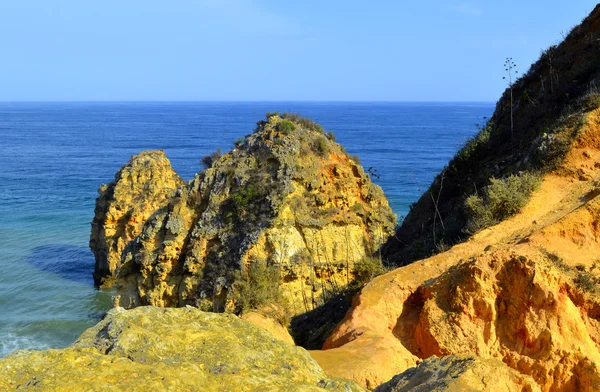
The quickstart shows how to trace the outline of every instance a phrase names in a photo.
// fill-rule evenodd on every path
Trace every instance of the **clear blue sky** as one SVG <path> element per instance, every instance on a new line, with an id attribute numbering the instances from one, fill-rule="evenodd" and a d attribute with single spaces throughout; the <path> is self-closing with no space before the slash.
<path id="1" fill-rule="evenodd" d="M 0 101 L 30 100 L 43 101 L 66 100 L 296 100 L 405 101 L 495 101 L 505 86 L 502 78 L 504 58 L 511 55 L 522 73 L 538 58 L 541 50 L 561 39 L 561 31 L 567 31 L 591 11 L 596 3 L 582 0 L 540 1 L 439 1 L 237 0 L 0 0 Z"/>

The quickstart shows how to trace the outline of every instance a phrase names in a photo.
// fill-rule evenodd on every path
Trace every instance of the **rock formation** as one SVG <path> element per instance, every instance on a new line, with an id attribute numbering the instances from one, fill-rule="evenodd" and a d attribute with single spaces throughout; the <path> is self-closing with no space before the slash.
<path id="1" fill-rule="evenodd" d="M 125 391 L 250 391 L 258 390 L 281 391 L 363 391 L 355 383 L 328 378 L 305 350 L 282 342 L 263 330 L 230 314 L 205 313 L 194 308 L 165 309 L 150 307 L 142 307 L 129 311 L 114 309 L 102 322 L 86 331 L 69 349 L 34 351 L 18 351 L 0 360 L 0 390 L 77 391 L 108 388 Z"/>
<path id="2" fill-rule="evenodd" d="M 600 78 L 600 47 L 594 37 L 600 36 L 600 9 L 599 5 L 560 45 L 551 47 L 523 78 L 513 85 L 515 132 L 510 132 L 510 103 L 506 93 L 499 102 L 491 124 L 460 152 L 413 208 L 400 229 L 383 248 L 384 258 L 400 265 L 412 263 L 374 279 L 354 298 L 352 307 L 325 343 L 322 351 L 310 352 L 330 376 L 351 378 L 371 389 L 431 356 L 474 355 L 483 360 L 499 360 L 523 375 L 531 376 L 543 392 L 600 391 L 600 265 L 598 259 L 600 248 L 600 92 L 593 87 Z M 524 206 L 511 216 L 489 220 L 487 227 L 469 233 L 463 202 L 476 188 L 480 191 L 492 177 L 518 176 L 520 171 L 537 172 L 542 182 Z M 438 241 L 458 244 L 448 250 L 426 258 Z M 414 385 L 408 374 L 404 374 L 407 385 Z M 504 188 L 508 200 L 514 196 Z"/>
<path id="3" fill-rule="evenodd" d="M 90 247 L 95 257 L 95 264 L 94 279 L 97 285 L 105 283 L 109 286 L 115 271 L 120 265 L 121 254 L 127 244 L 139 234 L 145 221 L 158 209 L 165 206 L 170 198 L 174 196 L 176 189 L 183 186 L 184 182 L 173 170 L 169 161 L 162 151 L 145 151 L 131 158 L 129 162 L 116 173 L 114 181 L 108 184 L 104 184 L 98 189 L 99 196 L 96 202 L 95 214 L 92 224 L 90 243 Z"/>
<path id="4" fill-rule="evenodd" d="M 600 151 L 589 134 L 599 134 L 598 109 L 587 116 L 581 132 L 559 169 L 545 176 L 541 185 L 522 212 L 493 227 L 484 230 L 446 252 L 395 270 L 371 281 L 353 301 L 353 307 L 325 344 L 325 351 L 311 352 L 328 374 L 352 378 L 367 386 L 374 386 L 431 355 L 474 354 L 483 358 L 497 358 L 522 374 L 531 375 L 544 391 L 592 391 L 600 389 L 599 304 L 598 285 L 600 279 L 597 261 L 600 233 L 598 207 L 600 191 L 596 178 L 600 178 Z M 378 346 L 374 352 L 364 348 Z"/>
<path id="5" fill-rule="evenodd" d="M 496 225 L 482 231 L 445 252 L 392 271 L 373 280 L 353 299 L 353 306 L 343 321 L 325 343 L 324 350 L 311 352 L 328 374 L 353 379 L 371 388 L 427 357 L 460 354 L 499 359 L 520 373 L 531 376 L 544 391 L 600 391 L 600 308 L 598 254 L 600 247 L 600 186 L 600 147 L 593 136 L 600 134 L 600 108 L 587 113 L 565 158 L 556 170 L 545 175 L 541 185 L 521 212 Z"/>
<path id="6" fill-rule="evenodd" d="M 531 377 L 522 375 L 510 368 L 500 361 L 492 359 L 483 359 L 470 356 L 457 356 L 453 355 L 440 358 L 433 357 L 424 361 L 416 367 L 408 370 L 375 389 L 374 392 L 451 392 L 455 391 L 468 392 L 539 392 L 540 388 Z"/>
<path id="7" fill-rule="evenodd" d="M 556 256 L 549 257 L 544 251 L 526 242 L 517 246 L 506 246 L 457 263 L 453 258 L 469 249 L 457 249 L 453 253 L 415 263 L 379 277 L 367 285 L 355 299 L 353 308 L 325 344 L 324 351 L 310 352 L 328 374 L 352 379 L 371 387 L 417 363 L 420 358 L 460 354 L 499 359 L 522 374 L 531 375 L 544 391 L 594 391 L 600 388 L 599 316 L 600 300 L 594 289 L 581 286 L 581 276 Z M 592 283 L 598 279 L 591 275 Z"/>
<path id="8" fill-rule="evenodd" d="M 356 163 L 314 123 L 294 116 L 270 115 L 232 151 L 219 158 L 152 213 L 135 239 L 125 246 L 116 272 L 120 304 L 128 308 L 142 305 L 181 306 L 189 304 L 220 312 L 240 305 L 239 290 L 253 298 L 252 284 L 263 289 L 278 280 L 296 315 L 313 310 L 352 281 L 352 265 L 379 250 L 384 260 L 402 267 L 371 280 L 354 298 L 351 308 L 320 349 L 309 352 L 329 376 L 350 379 L 370 389 L 401 391 L 442 390 L 500 390 L 562 392 L 590 392 L 600 390 L 600 92 L 596 87 L 600 81 L 600 5 L 557 46 L 551 46 L 522 78 L 499 100 L 494 115 L 477 136 L 465 145 L 411 210 L 399 231 L 388 238 L 395 222 L 383 194 Z M 277 331 L 279 325 L 252 315 L 254 322 Z M 280 330 L 283 341 L 290 338 Z M 279 275 L 270 275 L 273 266 Z"/>
<path id="9" fill-rule="evenodd" d="M 178 182 L 169 168 L 152 166 L 148 171 L 140 171 L 137 157 L 120 171 L 115 184 L 100 193 L 91 243 L 97 255 L 110 254 L 111 266 L 117 266 L 116 274 L 120 305 L 129 308 L 142 305 L 181 306 L 188 304 L 218 311 L 237 306 L 232 297 L 234 283 L 247 277 L 255 264 L 277 267 L 285 296 L 293 314 L 303 313 L 321 304 L 326 298 L 339 292 L 353 280 L 353 264 L 372 255 L 391 233 L 395 225 L 395 218 L 380 187 L 372 183 L 362 168 L 317 124 L 297 116 L 273 114 L 259 123 L 255 132 L 236 143 L 236 147 L 225 155 L 211 159 L 210 166 L 169 198 Z M 148 183 L 149 178 L 164 177 L 169 172 L 170 182 Z M 133 182 L 129 173 L 135 169 L 144 175 L 141 181 Z M 130 195 L 114 193 L 113 189 L 134 192 Z M 141 193 L 137 189 L 152 189 L 151 194 Z M 120 261 L 115 261 L 119 252 L 124 247 Z M 144 211 L 143 217 L 133 212 Z M 149 216 L 140 231 L 140 225 Z"/>

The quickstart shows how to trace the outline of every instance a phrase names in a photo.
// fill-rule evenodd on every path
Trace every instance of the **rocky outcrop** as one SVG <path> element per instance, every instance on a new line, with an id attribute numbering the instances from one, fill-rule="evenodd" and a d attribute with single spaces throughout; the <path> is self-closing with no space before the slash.
<path id="1" fill-rule="evenodd" d="M 130 311 L 114 309 L 102 322 L 86 331 L 70 348 L 58 350 L 34 351 L 20 351 L 0 359 L 0 390 L 73 391 L 108 389 L 122 391 L 255 391 L 259 390 L 280 391 L 363 391 L 355 383 L 328 378 L 304 349 L 281 342 L 265 331 L 229 314 L 204 313 L 194 308 L 164 309 L 149 307 L 141 307 Z"/>
<path id="2" fill-rule="evenodd" d="M 323 346 L 324 350 L 310 352 L 328 374 L 353 379 L 365 386 L 374 387 L 430 356 L 475 355 L 484 359 L 498 359 L 521 374 L 531 376 L 543 391 L 600 391 L 600 275 L 597 252 L 600 247 L 600 187 L 600 145 L 596 141 L 600 131 L 598 108 L 583 117 L 575 139 L 561 164 L 555 171 L 545 175 L 540 186 L 520 213 L 478 233 L 447 251 L 400 268 L 374 279 L 354 298 L 352 308 Z"/>
<path id="3" fill-rule="evenodd" d="M 540 388 L 531 377 L 525 376 L 510 368 L 500 361 L 492 359 L 483 359 L 470 356 L 453 356 L 439 358 L 433 357 L 424 361 L 416 367 L 408 370 L 375 389 L 374 392 L 450 392 L 454 391 L 471 392 L 539 392 Z"/>
<path id="4" fill-rule="evenodd" d="M 466 240 L 472 234 L 469 212 L 465 207 L 465 199 L 471 195 L 481 195 L 482 191 L 493 180 L 526 173 L 547 173 L 560 167 L 568 152 L 572 150 L 574 140 L 581 136 L 583 122 L 600 104 L 600 47 L 597 43 L 600 36 L 600 6 L 596 6 L 591 14 L 569 32 L 562 43 L 548 47 L 526 73 L 520 74 L 511 90 L 507 89 L 498 102 L 493 116 L 482 127 L 481 132 L 464 146 L 435 179 L 429 188 L 412 207 L 402 225 L 383 247 L 383 256 L 388 262 L 399 266 L 430 256 L 441 249 Z M 594 134 L 588 141 L 598 141 L 598 134 Z M 572 173 L 578 179 L 580 168 Z"/>
<path id="5" fill-rule="evenodd" d="M 600 300 L 592 288 L 587 290 L 578 283 L 578 275 L 562 261 L 549 256 L 529 243 L 501 250 L 484 252 L 479 256 L 455 264 L 450 255 L 439 255 L 437 259 L 418 262 L 379 277 L 367 285 L 355 299 L 353 308 L 324 345 L 325 351 L 311 353 L 328 374 L 354 379 L 365 386 L 379 385 L 391 373 L 400 373 L 424 358 L 457 354 L 499 359 L 522 374 L 529 375 L 538 383 L 543 391 L 594 391 L 600 389 L 600 328 Z M 357 348 L 372 347 L 375 343 L 379 348 L 375 351 Z"/>
<path id="6" fill-rule="evenodd" d="M 365 386 L 375 386 L 430 356 L 473 355 L 487 359 L 498 359 L 522 374 L 531 376 L 543 391 L 600 391 L 600 309 L 598 255 L 600 232 L 600 192 L 597 180 L 600 176 L 600 147 L 593 136 L 600 134 L 599 107 L 584 118 L 577 137 L 557 170 L 544 176 L 542 184 L 519 214 L 480 232 L 448 251 L 398 269 L 374 279 L 353 299 L 353 306 L 321 350 L 310 353 L 330 375 L 351 378 Z M 375 352 L 367 348 L 378 346 Z"/>
<path id="7" fill-rule="evenodd" d="M 237 306 L 232 296 L 235 282 L 247 276 L 251 265 L 277 266 L 283 291 L 293 314 L 303 313 L 321 304 L 325 298 L 338 292 L 352 281 L 353 264 L 372 255 L 393 230 L 395 218 L 380 187 L 372 183 L 362 168 L 314 122 L 294 116 L 269 115 L 266 121 L 261 121 L 254 133 L 239 141 L 233 150 L 213 161 L 211 167 L 199 173 L 169 201 L 168 205 L 156 211 L 123 253 L 122 264 L 117 271 L 120 305 L 129 308 L 142 305 L 171 306 L 193 305 L 218 311 Z"/>
<path id="8" fill-rule="evenodd" d="M 121 254 L 127 244 L 140 233 L 143 225 L 154 212 L 165 206 L 170 198 L 174 196 L 177 188 L 183 186 L 184 182 L 173 170 L 163 151 L 145 151 L 131 158 L 129 162 L 118 171 L 113 182 L 101 186 L 98 191 L 99 195 L 96 201 L 95 215 L 92 224 L 90 242 L 90 247 L 95 257 L 95 269 L 93 275 L 97 285 L 103 284 L 110 285 L 115 272 L 120 265 Z"/>
<path id="9" fill-rule="evenodd" d="M 525 75 L 513 85 L 513 102 L 508 92 L 500 99 L 491 122 L 457 154 L 413 208 L 401 227 L 382 248 L 383 257 L 389 262 L 404 266 L 372 280 L 354 297 L 352 307 L 325 343 L 322 351 L 310 352 L 328 374 L 352 379 L 370 388 L 432 356 L 474 355 L 484 360 L 498 360 L 523 375 L 531 376 L 543 392 L 600 391 L 600 272 L 598 258 L 600 243 L 600 91 L 594 87 L 600 79 L 600 46 L 593 42 L 600 33 L 600 9 L 599 5 L 560 45 L 550 47 Z M 484 223 L 472 232 L 464 200 L 476 192 L 481 203 L 495 199 L 495 210 L 480 210 Z M 527 176 L 539 178 L 539 185 L 533 193 L 525 195 L 514 185 Z M 490 183 L 496 184 L 494 193 L 485 195 Z M 502 214 L 502 208 L 512 208 L 511 214 Z M 502 177 L 506 182 L 490 181 Z"/>

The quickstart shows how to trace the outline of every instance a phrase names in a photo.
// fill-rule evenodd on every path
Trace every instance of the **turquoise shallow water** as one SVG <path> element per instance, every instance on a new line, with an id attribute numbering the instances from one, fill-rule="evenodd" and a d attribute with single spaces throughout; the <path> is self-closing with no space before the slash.
<path id="1" fill-rule="evenodd" d="M 133 103 L 0 103 L 0 357 L 16 349 L 62 347 L 69 345 L 109 307 L 111 292 L 94 290 L 92 281 L 93 257 L 87 246 L 97 189 L 100 184 L 111 180 L 118 169 L 134 154 L 146 149 L 163 149 L 180 175 L 189 180 L 200 168 L 199 159 L 217 148 L 228 150 L 236 138 L 249 133 L 266 112 L 275 110 L 297 112 L 313 118 L 334 133 L 350 154 L 357 154 L 366 168 L 372 167 L 379 177 L 373 179 L 382 186 L 395 212 L 401 217 L 465 140 L 476 132 L 476 124 L 494 111 L 490 103 Z"/>

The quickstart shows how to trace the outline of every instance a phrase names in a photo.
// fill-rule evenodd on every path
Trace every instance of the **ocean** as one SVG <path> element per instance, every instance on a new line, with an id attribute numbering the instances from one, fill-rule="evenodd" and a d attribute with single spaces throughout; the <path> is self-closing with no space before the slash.
<path id="1" fill-rule="evenodd" d="M 350 154 L 359 156 L 363 166 L 374 174 L 372 179 L 382 187 L 400 220 L 458 149 L 493 112 L 494 103 L 324 103 L 313 102 L 209 103 L 204 102 L 128 103 L 0 103 L 0 357 L 19 349 L 58 348 L 68 346 L 87 328 L 95 324 L 110 306 L 111 290 L 94 290 L 92 276 L 94 260 L 88 244 L 98 186 L 112 180 L 116 172 L 133 155 L 147 149 L 163 149 L 170 159 L 175 170 L 187 181 L 201 168 L 200 159 L 218 148 L 228 151 L 236 138 L 251 133 L 266 112 L 274 111 L 299 113 L 315 120 L 334 133 Z"/>

